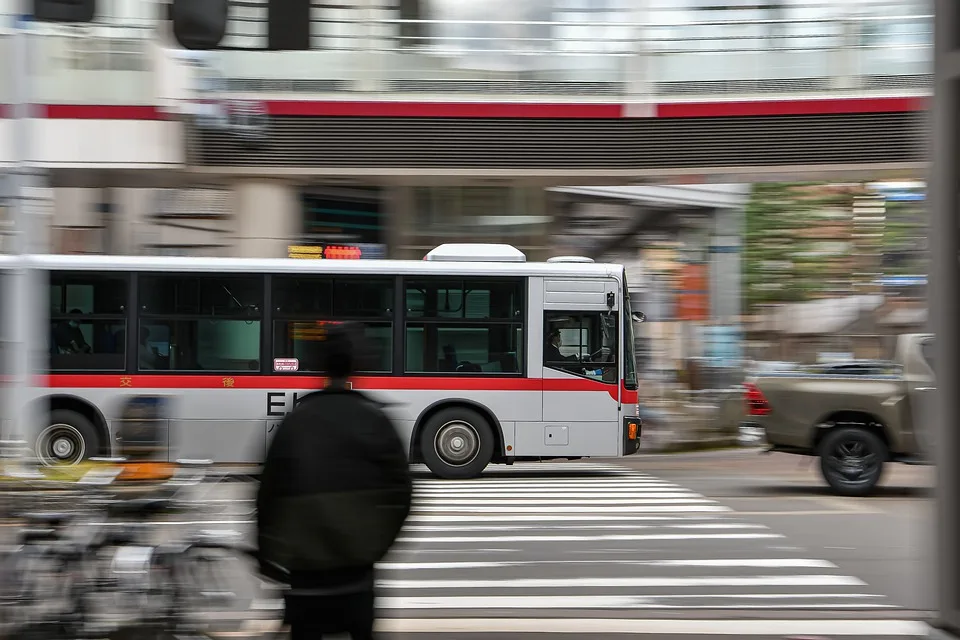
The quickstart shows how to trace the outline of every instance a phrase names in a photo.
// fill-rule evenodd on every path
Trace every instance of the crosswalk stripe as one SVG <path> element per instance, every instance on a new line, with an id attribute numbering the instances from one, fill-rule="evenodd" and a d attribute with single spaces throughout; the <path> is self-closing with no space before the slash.
<path id="1" fill-rule="evenodd" d="M 685 568 L 691 567 L 732 568 L 838 568 L 835 564 L 827 560 L 786 558 L 766 559 L 748 559 L 656 560 L 604 560 L 600 559 L 586 560 L 537 560 L 503 561 L 439 562 L 396 562 L 386 561 L 378 564 L 378 568 L 385 570 L 421 570 L 483 568 L 500 568 L 539 565 L 600 564 L 612 564 L 628 566 L 664 567 Z"/>
<path id="2" fill-rule="evenodd" d="M 712 619 L 637 619 L 507 618 L 385 618 L 377 621 L 376 628 L 378 632 L 451 634 L 490 633 L 515 634 L 529 633 L 552 634 L 583 634 L 593 636 L 604 634 L 636 634 L 653 636 L 690 635 L 707 637 L 718 636 L 852 636 L 867 638 L 904 637 L 925 637 L 931 627 L 921 621 L 877 619 L 772 619 L 750 620 Z"/>
<path id="3" fill-rule="evenodd" d="M 574 525 L 570 524 L 541 526 L 529 525 L 512 525 L 510 529 L 514 531 L 523 530 L 611 530 L 688 529 L 768 529 L 765 525 L 735 523 L 705 523 L 692 524 L 633 525 L 616 525 L 612 524 L 592 525 Z M 413 525 L 404 527 L 404 531 L 411 532 L 446 531 L 457 531 L 461 532 L 474 531 L 503 531 L 503 526 L 460 526 L 438 525 L 431 526 Z"/>
<path id="4" fill-rule="evenodd" d="M 781 534 L 767 533 L 739 533 L 735 534 L 655 534 L 569 535 L 491 536 L 428 536 L 420 537 L 400 536 L 396 542 L 449 543 L 508 542 L 589 542 L 612 541 L 644 541 L 667 540 L 748 540 L 782 538 Z"/>
<path id="5" fill-rule="evenodd" d="M 444 498 L 431 498 L 418 500 L 418 504 L 445 504 L 453 508 L 460 505 L 481 506 L 525 504 L 535 508 L 541 505 L 547 506 L 570 505 L 582 505 L 583 500 L 551 499 L 552 498 L 522 499 L 507 498 L 499 499 L 477 499 L 457 497 L 448 497 Z M 626 497 L 622 499 L 591 499 L 591 505 L 616 505 L 673 504 L 677 505 L 700 504 L 709 504 L 713 502 L 707 499 L 694 499 L 684 496 L 674 496 L 668 499 L 660 498 L 632 497 Z"/>
<path id="6" fill-rule="evenodd" d="M 832 575 L 791 575 L 787 576 L 734 576 L 714 577 L 710 576 L 694 577 L 638 577 L 624 578 L 620 577 L 542 578 L 523 578 L 488 580 L 439 580 L 385 579 L 378 581 L 378 585 L 387 589 L 451 589 L 464 588 L 479 589 L 486 588 L 509 589 L 538 588 L 554 589 L 574 587 L 595 588 L 627 587 L 631 588 L 694 587 L 716 586 L 720 587 L 827 586 L 864 586 L 865 582 L 852 576 Z"/>
<path id="7" fill-rule="evenodd" d="M 702 600 L 758 599 L 756 593 L 748 596 L 704 594 L 696 594 L 688 596 L 582 595 L 570 596 L 459 596 L 413 597 L 409 596 L 385 597 L 378 599 L 376 606 L 381 609 L 394 610 L 402 609 L 421 610 L 444 609 L 448 610 L 489 609 L 505 610 L 518 609 L 628 609 L 651 608 L 717 609 L 742 606 L 710 602 L 706 604 L 671 604 L 671 599 Z M 822 607 L 831 608 L 847 606 L 866 609 L 871 608 L 891 608 L 888 604 L 862 601 L 878 597 L 862 594 L 763 594 L 763 599 L 776 599 L 786 601 L 773 604 L 755 604 L 750 608 L 813 608 Z M 800 598 L 810 601 L 802 603 L 788 602 Z M 850 600 L 855 602 L 844 603 L 837 600 Z"/>
<path id="8" fill-rule="evenodd" d="M 671 504 L 652 505 L 619 505 L 614 511 L 624 513 L 689 513 L 726 512 L 733 511 L 728 507 L 715 504 Z M 438 504 L 425 504 L 413 503 L 412 512 L 461 512 L 484 513 L 490 511 L 506 513 L 527 513 L 533 509 L 529 506 L 505 506 L 485 505 L 481 506 L 465 505 L 459 505 L 455 509 L 448 505 Z M 579 503 L 581 506 L 569 505 L 560 506 L 552 505 L 543 505 L 536 508 L 537 512 L 584 514 L 595 513 L 608 514 L 615 509 L 610 508 L 594 507 L 589 503 Z"/>
<path id="9" fill-rule="evenodd" d="M 440 513 L 427 515 L 421 514 L 414 514 L 407 518 L 407 522 L 508 522 L 512 523 L 519 522 L 649 522 L 676 521 L 717 521 L 721 516 L 711 512 L 694 514 L 646 515 L 642 516 L 600 514 L 587 514 L 577 513 L 560 515 L 544 514 L 521 514 L 501 515 L 494 513 L 485 513 L 481 515 L 452 515 Z"/>

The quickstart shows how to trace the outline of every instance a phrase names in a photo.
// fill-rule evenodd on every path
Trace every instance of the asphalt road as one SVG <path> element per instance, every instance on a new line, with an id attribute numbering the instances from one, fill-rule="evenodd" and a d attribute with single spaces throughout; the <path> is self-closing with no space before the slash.
<path id="1" fill-rule="evenodd" d="M 443 482 L 418 471 L 416 507 L 396 547 L 379 569 L 378 623 L 386 638 L 514 638 L 518 637 L 619 638 L 626 636 L 666 638 L 920 637 L 933 599 L 924 582 L 923 534 L 929 532 L 928 469 L 904 468 L 889 475 L 888 486 L 876 499 L 838 499 L 827 494 L 811 468 L 795 458 L 737 451 L 665 456 L 645 456 L 610 462 L 590 461 L 493 467 L 481 480 Z M 235 529 L 250 538 L 253 485 L 233 484 L 218 488 L 213 505 L 194 518 L 177 520 L 166 535 L 183 528 Z M 272 617 L 279 613 L 278 592 L 239 569 L 226 580 L 241 597 L 241 607 Z"/>
<path id="2" fill-rule="evenodd" d="M 820 477 L 817 460 L 781 454 L 761 454 L 753 450 L 734 450 L 669 456 L 651 456 L 621 461 L 630 468 L 640 470 L 699 492 L 733 509 L 743 518 L 765 525 L 787 537 L 792 543 L 836 564 L 845 572 L 863 579 L 873 590 L 886 596 L 893 603 L 907 610 L 921 613 L 935 610 L 934 504 L 933 500 L 934 470 L 929 467 L 890 465 L 876 495 L 865 498 L 844 498 L 831 495 Z"/>

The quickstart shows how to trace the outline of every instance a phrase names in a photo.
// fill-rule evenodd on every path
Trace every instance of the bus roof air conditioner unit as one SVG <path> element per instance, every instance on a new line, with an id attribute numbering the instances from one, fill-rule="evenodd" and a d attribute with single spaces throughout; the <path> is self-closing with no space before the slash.
<path id="1" fill-rule="evenodd" d="M 439 246 L 429 252 L 423 259 L 427 261 L 460 262 L 506 262 L 519 263 L 526 262 L 525 254 L 511 245 L 503 244 L 455 243 L 447 243 Z"/>
<path id="2" fill-rule="evenodd" d="M 594 263 L 595 261 L 591 258 L 583 256 L 558 256 L 547 259 L 547 263 Z"/>

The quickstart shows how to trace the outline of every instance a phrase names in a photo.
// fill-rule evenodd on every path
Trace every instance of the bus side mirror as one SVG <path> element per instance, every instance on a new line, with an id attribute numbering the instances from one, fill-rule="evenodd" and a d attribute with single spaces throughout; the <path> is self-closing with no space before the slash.
<path id="1" fill-rule="evenodd" d="M 641 312 L 633 312 L 632 315 L 634 321 L 640 323 L 646 322 L 645 321 L 646 317 L 644 316 L 646 315 Z"/>

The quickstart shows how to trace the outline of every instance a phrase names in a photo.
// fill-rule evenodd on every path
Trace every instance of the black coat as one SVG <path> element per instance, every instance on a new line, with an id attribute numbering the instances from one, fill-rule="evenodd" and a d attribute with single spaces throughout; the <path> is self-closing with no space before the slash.
<path id="1" fill-rule="evenodd" d="M 278 579 L 277 566 L 289 572 L 287 582 L 296 588 L 337 587 L 372 581 L 372 567 L 388 552 L 409 513 L 412 499 L 412 482 L 406 451 L 391 421 L 376 402 L 361 393 L 345 389 L 328 389 L 307 395 L 281 423 L 267 453 L 257 498 L 258 538 L 261 568 L 265 575 Z"/>

